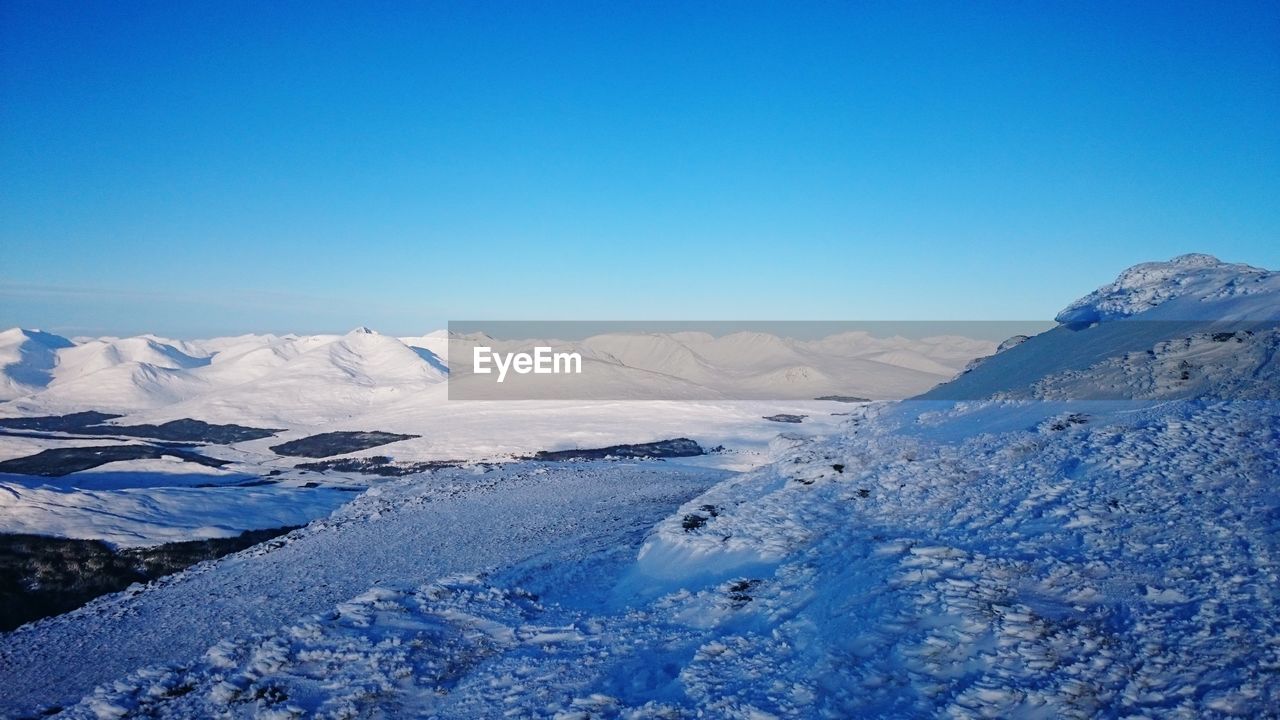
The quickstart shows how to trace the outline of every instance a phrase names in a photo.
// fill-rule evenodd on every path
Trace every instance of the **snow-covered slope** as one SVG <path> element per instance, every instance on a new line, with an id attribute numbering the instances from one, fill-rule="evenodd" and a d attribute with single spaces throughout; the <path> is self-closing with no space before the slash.
<path id="1" fill-rule="evenodd" d="M 1280 630 L 1280 538 L 1275 513 L 1280 504 L 1280 340 L 1269 320 L 1280 314 L 1280 288 L 1273 273 L 1194 256 L 1140 266 L 1063 311 L 1063 322 L 1098 324 L 1085 330 L 1063 327 L 1008 348 L 925 398 L 960 398 L 963 402 L 912 401 L 862 410 L 844 435 L 822 442 L 796 442 L 777 463 L 717 487 L 663 522 L 639 555 L 637 573 L 670 592 L 652 606 L 658 617 L 710 629 L 679 677 L 687 692 L 735 717 L 757 711 L 786 716 L 954 716 L 961 717 L 1270 716 L 1280 704 L 1280 653 L 1274 640 Z M 1186 320 L 1252 320 L 1245 329 L 1211 332 Z M 738 586 L 751 602 L 725 605 Z"/>
<path id="2" fill-rule="evenodd" d="M 115 547 L 151 546 L 162 543 L 233 537 L 244 530 L 296 526 L 326 515 L 351 499 L 351 493 L 331 488 L 197 486 L 227 481 L 216 473 L 185 474 L 175 469 L 151 469 L 137 462 L 117 471 L 109 468 L 79 475 L 76 483 L 90 487 L 60 488 L 44 483 L 33 483 L 28 488 L 15 484 L 13 476 L 0 476 L 0 514 L 5 532 L 103 541 Z M 158 487 L 93 488 L 92 482 L 100 478 L 101 484 L 148 479 L 158 483 L 162 478 L 170 485 Z"/>
<path id="3" fill-rule="evenodd" d="M 312 424 L 348 416 L 373 404 L 378 397 L 417 391 L 444 380 L 448 369 L 433 353 L 362 328 L 345 335 L 294 336 L 252 335 L 182 342 L 147 336 L 133 338 L 92 340 L 76 345 L 67 342 L 45 360 L 47 380 L 38 387 L 28 384 L 14 401 L 0 408 L 6 414 L 15 415 L 97 410 L 170 418 L 191 417 L 213 421 L 244 422 L 249 420 Z"/>
<path id="4" fill-rule="evenodd" d="M 36 330 L 14 328 L 0 333 L 0 402 L 36 392 L 48 385 L 52 379 L 52 372 L 57 363 L 57 351 L 73 347 L 73 342 L 59 336 Z"/>
<path id="5" fill-rule="evenodd" d="M 657 334 L 619 334 L 594 335 L 581 344 L 596 357 L 612 361 L 618 364 L 688 380 L 695 383 L 707 385 L 713 384 L 717 376 L 717 368 L 693 349 L 690 345 L 671 335 Z"/>
<path id="6" fill-rule="evenodd" d="M 778 435 L 772 464 L 718 482 L 639 536 L 612 532 L 630 517 L 601 480 L 574 487 L 580 473 L 618 479 L 633 492 L 661 487 L 632 481 L 638 465 L 509 466 L 488 482 L 407 479 L 369 493 L 327 521 L 268 548 L 189 573 L 133 597 L 123 594 L 0 639 L 0 665 L 23 695 L 3 706 L 29 712 L 74 692 L 85 696 L 61 716 L 327 716 L 727 718 L 896 717 L 1275 717 L 1280 699 L 1280 377 L 1272 319 L 1280 309 L 1274 274 L 1197 257 L 1150 265 L 1070 307 L 1065 326 L 1005 348 L 950 384 L 964 391 L 856 407 L 840 431 L 825 438 Z M 64 648 L 87 631 L 129 646 L 89 665 Z M 422 544 L 466 507 L 457 535 L 472 540 L 421 555 Z M 473 530 L 494 526 L 495 514 L 521 517 L 520 531 L 485 545 Z M 527 522 L 590 531 L 562 547 Z M 240 610 L 234 596 L 202 609 L 218 587 L 254 588 Z M 348 592 L 325 612 L 311 613 L 331 582 Z M 163 645 L 175 622 L 206 641 Z M 1209 320 L 1250 320 L 1246 328 L 1205 330 Z M 458 546 L 489 558 L 458 565 Z M 155 617 L 166 630 L 148 638 L 146 619 Z M 282 623 L 277 607 L 300 609 Z M 423 562 L 440 563 L 439 572 L 422 574 Z M 588 535 L 611 545 L 581 545 Z"/>
<path id="7" fill-rule="evenodd" d="M 1172 342 L 1198 342 L 1237 333 L 1257 332 L 1259 341 L 1280 322 L 1280 273 L 1239 265 L 1223 263 L 1204 255 L 1185 255 L 1163 263 L 1145 263 L 1125 271 L 1118 280 L 1074 302 L 1057 316 L 1061 325 L 982 361 L 959 377 L 922 395 L 927 399 L 982 399 L 998 392 L 1027 394 L 1034 384 L 1060 373 L 1086 373 L 1099 363 L 1113 364 L 1126 361 L 1141 364 L 1140 354 L 1156 353 L 1168 360 Z M 1124 398 L 1133 396 L 1126 384 L 1108 386 L 1098 383 L 1083 397 Z"/>
<path id="8" fill-rule="evenodd" d="M 1188 254 L 1163 262 L 1142 263 L 1126 270 L 1113 282 L 1072 303 L 1057 316 L 1056 321 L 1063 324 L 1087 324 L 1133 317 L 1143 313 L 1148 320 L 1186 320 L 1229 321 L 1249 318 L 1275 320 L 1277 314 L 1274 299 L 1280 279 L 1279 273 L 1241 264 L 1229 264 L 1205 254 Z M 1159 312 L 1149 312 L 1164 306 Z"/>
<path id="9" fill-rule="evenodd" d="M 395 338 L 361 328 L 328 342 L 295 341 L 284 347 L 271 346 L 239 355 L 229 362 L 212 365 L 200 378 L 216 379 L 213 390 L 145 415 L 149 420 L 191 417 L 219 422 L 247 422 L 276 426 L 316 425 L 356 415 L 400 398 L 422 393 L 446 379 L 447 372 Z"/>

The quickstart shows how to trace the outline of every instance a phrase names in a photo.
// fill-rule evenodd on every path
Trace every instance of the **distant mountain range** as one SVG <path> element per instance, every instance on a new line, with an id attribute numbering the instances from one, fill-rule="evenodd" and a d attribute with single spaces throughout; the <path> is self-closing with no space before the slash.
<path id="1" fill-rule="evenodd" d="M 193 417 L 214 422 L 251 422 L 272 426 L 316 425 L 378 411 L 392 412 L 444 402 L 449 375 L 449 345 L 464 349 L 480 343 L 502 347 L 522 347 L 544 342 L 582 354 L 585 367 L 584 386 L 551 386 L 543 399 L 584 398 L 595 392 L 613 398 L 656 399 L 811 399 L 825 395 L 891 400 L 917 394 L 958 374 L 972 358 L 994 353 L 997 343 L 951 336 L 920 339 L 874 337 L 864 332 L 843 333 L 814 341 L 800 341 L 764 333 L 741 332 L 717 337 L 695 332 L 597 335 L 580 341 L 501 341 L 481 336 L 453 336 L 442 330 L 418 337 L 392 337 L 361 327 L 343 335 L 250 335 L 186 341 L 148 335 L 75 341 L 42 331 L 14 328 L 0 334 L 0 415 L 30 415 L 95 410 L 127 414 L 149 422 Z M 477 379 L 463 374 L 458 383 Z"/>

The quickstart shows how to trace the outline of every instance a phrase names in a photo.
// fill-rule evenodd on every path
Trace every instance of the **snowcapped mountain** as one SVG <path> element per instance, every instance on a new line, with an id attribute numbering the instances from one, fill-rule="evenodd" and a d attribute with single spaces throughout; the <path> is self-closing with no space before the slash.
<path id="1" fill-rule="evenodd" d="M 737 332 L 717 337 L 704 333 L 610 333 L 575 342 L 551 340 L 496 341 L 489 337 L 454 339 L 461 348 L 479 344 L 510 352 L 528 352 L 537 345 L 582 355 L 584 363 L 581 379 L 545 376 L 508 377 L 506 387 L 493 385 L 490 378 L 473 376 L 469 357 L 459 358 L 453 396 L 470 399 L 553 398 L 584 400 L 650 399 L 673 400 L 806 400 L 828 395 L 889 400 L 913 395 L 955 375 L 973 357 L 993 352 L 996 343 L 964 338 L 876 338 L 867 333 L 844 333 L 811 342 L 760 332 Z"/>
<path id="2" fill-rule="evenodd" d="M 1116 281 L 1072 303 L 1057 316 L 1059 326 L 991 356 L 957 378 L 922 395 L 926 399 L 982 399 L 997 393 L 1031 393 L 1034 384 L 1052 381 L 1053 376 L 1068 373 L 1087 376 L 1092 369 L 1119 362 L 1139 364 L 1156 355 L 1167 362 L 1172 341 L 1198 344 L 1237 333 L 1256 332 L 1249 345 L 1264 342 L 1280 319 L 1276 299 L 1280 292 L 1280 274 L 1244 265 L 1227 264 L 1205 255 L 1185 255 L 1164 263 L 1145 263 L 1125 271 Z M 1122 382 L 1117 384 L 1090 383 L 1089 395 L 1097 399 L 1126 399 L 1141 391 L 1142 384 Z"/>
<path id="3" fill-rule="evenodd" d="M 37 330 L 26 330 L 14 328 L 0 333 L 0 402 L 36 392 L 48 385 L 52 379 L 52 372 L 56 365 L 58 352 L 74 346 L 72 342 L 59 336 Z"/>
<path id="4" fill-rule="evenodd" d="M 1280 506 L 1280 336 L 1280 284 L 1275 273 L 1197 255 L 1138 266 L 1063 310 L 1058 328 L 1006 344 L 949 382 L 907 401 L 854 405 L 842 426 L 820 435 L 775 434 L 769 463 L 739 474 L 672 462 L 509 463 L 497 469 L 459 468 L 380 483 L 324 519 L 269 544 L 0 636 L 0 666 L 7 681 L 0 712 L 76 717 L 329 716 L 728 718 L 895 717 L 1271 717 L 1280 705 L 1280 548 L 1275 509 Z M 700 360 L 784 374 L 837 345 L 878 357 L 908 351 L 951 367 L 950 351 L 829 337 L 823 348 L 765 341 L 756 361 L 737 343 L 683 333 L 651 346 L 626 338 L 601 338 L 594 351 L 661 370 Z M 348 335 L 332 352 L 378 368 L 381 344 Z"/>
<path id="5" fill-rule="evenodd" d="M 78 344 L 44 333 L 40 344 L 27 339 L 28 347 L 57 346 L 42 355 L 43 383 L 37 384 L 18 382 L 34 361 L 5 368 L 6 381 L 16 388 L 14 400 L 4 408 L 10 414 L 58 413 L 92 409 L 111 412 L 167 414 L 158 409 L 173 409 L 169 416 L 231 421 L 282 419 L 293 424 L 317 424 L 336 417 L 344 417 L 368 407 L 379 397 L 422 390 L 445 379 L 448 368 L 431 350 L 409 346 L 399 340 L 361 328 L 346 335 L 294 336 L 252 335 L 185 342 L 147 336 L 118 339 L 90 340 Z M 4 335 L 16 337 L 26 331 L 10 330 Z"/>
<path id="6" fill-rule="evenodd" d="M 143 415 L 150 421 L 194 417 L 217 422 L 253 422 L 270 426 L 320 425 L 331 420 L 350 417 L 401 398 L 421 394 L 448 377 L 440 361 L 433 362 L 395 338 L 361 328 L 339 337 L 331 339 L 301 338 L 245 353 L 228 362 L 209 365 L 212 371 L 199 374 L 213 388 L 207 392 Z"/>
<path id="7" fill-rule="evenodd" d="M 580 344 L 594 357 L 612 361 L 616 364 L 685 379 L 700 384 L 712 384 L 716 378 L 717 370 L 713 363 L 693 349 L 704 344 L 700 342 L 693 343 L 671 335 L 651 334 L 617 334 L 592 336 Z"/>
<path id="8" fill-rule="evenodd" d="M 1274 297 L 1280 277 L 1276 272 L 1241 264 L 1228 264 L 1206 254 L 1187 254 L 1168 261 L 1139 264 L 1123 272 L 1117 280 L 1072 303 L 1057 316 L 1057 322 L 1068 325 L 1088 324 L 1132 317 L 1143 313 L 1146 320 L 1197 320 L 1222 322 L 1249 319 L 1275 320 L 1277 313 Z"/>
<path id="9" fill-rule="evenodd" d="M 179 342 L 151 336 L 87 340 L 77 343 L 50 334 L 6 331 L 0 357 L 13 357 L 3 368 L 7 403 L 0 404 L 0 415 L 30 415 L 92 410 L 128 414 L 139 421 L 156 422 L 184 418 L 281 426 L 313 426 L 372 413 L 413 398 L 432 406 L 446 398 L 435 386 L 449 379 L 447 331 L 397 339 L 361 327 L 343 336 L 250 335 Z M 784 398 L 803 400 L 825 395 L 895 398 L 920 392 L 956 374 L 971 358 L 992 352 L 994 343 L 956 338 L 875 338 L 865 333 L 851 333 L 806 343 L 762 333 L 737 333 L 720 337 L 697 333 L 617 334 L 594 336 L 582 341 L 500 341 L 489 338 L 452 338 L 462 349 L 478 343 L 518 351 L 533 343 L 551 343 L 559 350 L 582 353 L 588 379 L 539 378 L 539 391 L 529 396 L 547 399 L 578 398 L 700 400 Z M 461 373 L 454 379 L 464 385 L 477 380 Z M 469 352 L 458 361 L 469 365 Z"/>
<path id="10" fill-rule="evenodd" d="M 136 337 L 106 341 L 96 340 L 65 348 L 58 353 L 56 366 L 52 370 L 52 380 L 38 395 L 46 406 L 83 408 L 104 407 L 135 409 L 176 402 L 204 391 L 208 385 L 193 371 L 209 364 L 209 358 L 189 355 L 170 341 L 149 337 Z"/>
<path id="11" fill-rule="evenodd" d="M 1062 327 L 1014 344 L 917 401 L 868 407 L 836 438 L 782 445 L 777 463 L 719 485 L 668 517 L 640 550 L 636 572 L 670 593 L 648 607 L 657 616 L 709 628 L 679 675 L 688 692 L 735 715 L 758 711 L 781 716 L 1261 716 L 1280 708 L 1280 681 L 1276 679 L 1277 563 L 1274 509 L 1280 501 L 1280 341 L 1273 322 L 1280 316 L 1280 282 L 1276 273 L 1196 255 L 1139 266 L 1063 310 Z M 746 682 L 764 673 L 774 681 L 774 691 Z"/>
<path id="12" fill-rule="evenodd" d="M 435 359 L 448 366 L 449 333 L 445 330 L 438 330 L 419 337 L 403 337 L 399 338 L 406 346 L 430 353 Z"/>

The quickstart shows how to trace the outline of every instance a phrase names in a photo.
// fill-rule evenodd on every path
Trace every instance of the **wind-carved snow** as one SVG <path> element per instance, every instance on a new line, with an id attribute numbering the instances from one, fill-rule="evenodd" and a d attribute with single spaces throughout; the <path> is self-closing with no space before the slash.
<path id="1" fill-rule="evenodd" d="M 1280 329 L 1273 326 L 1250 329 L 1196 332 L 1181 338 L 1160 341 L 1144 352 L 1128 352 L 1095 364 L 1083 370 L 1069 370 L 1047 376 L 1033 385 L 1029 394 L 1037 399 L 1052 400 L 1129 398 L 1134 399 L 1168 399 L 1202 397 L 1238 400 L 1280 400 L 1280 385 L 1274 381 L 1280 376 Z"/>
<path id="2" fill-rule="evenodd" d="M 1276 333 L 1263 324 L 1218 336 L 1196 323 L 1143 333 L 1144 322 L 1195 307 L 1256 319 L 1280 314 L 1280 295 L 1269 273 L 1231 267 L 1195 256 L 1126 273 L 1121 283 L 1138 296 L 1123 301 L 1107 290 L 1091 329 L 1060 328 L 1003 350 L 955 381 L 963 396 L 855 406 L 841 430 L 824 438 L 786 433 L 772 443 L 772 463 L 690 493 L 650 530 L 619 536 L 590 522 L 589 507 L 627 518 L 621 506 L 577 502 L 589 489 L 563 473 L 626 481 L 641 467 L 681 474 L 675 465 L 509 467 L 473 507 L 513 512 L 529 482 L 559 489 L 567 514 L 542 494 L 523 495 L 548 522 L 590 529 L 601 546 L 558 545 L 522 520 L 500 545 L 521 558 L 391 576 L 333 552 L 346 592 L 321 611 L 235 633 L 202 624 L 211 635 L 197 653 L 169 652 L 170 662 L 110 660 L 119 671 L 90 691 L 78 665 L 82 699 L 61 712 L 62 717 L 321 716 L 728 718 L 891 717 L 1267 717 L 1280 707 L 1280 487 L 1280 407 Z M 194 597 L 202 578 L 251 576 L 257 563 L 284 573 L 263 591 L 289 594 L 318 576 L 289 570 L 292 552 L 346 536 L 377 542 L 375 557 L 397 557 L 426 535 L 414 515 L 446 501 L 447 488 L 405 480 L 370 494 L 276 547 L 209 566 L 131 597 L 106 598 L 78 613 L 25 628 L 0 642 L 1 658 L 34 661 L 34 670 L 5 669 L 19 688 L 30 688 L 60 646 L 89 623 L 122 638 L 149 618 L 132 607 L 170 617 L 147 597 Z M 1094 400 L 1089 379 L 1106 391 Z"/>

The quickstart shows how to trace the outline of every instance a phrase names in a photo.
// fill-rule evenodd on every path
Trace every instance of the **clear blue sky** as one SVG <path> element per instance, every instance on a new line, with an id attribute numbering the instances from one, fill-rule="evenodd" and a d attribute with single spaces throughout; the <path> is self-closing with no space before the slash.
<path id="1" fill-rule="evenodd" d="M 454 319 L 1043 319 L 1132 263 L 1194 251 L 1280 268 L 1280 5 L 1274 2 L 512 3 L 2 2 L 0 14 L 0 325 L 36 326 L 76 334 L 155 332 L 185 336 L 251 331 L 326 331 L 364 324 L 393 333 L 420 333 Z"/>

